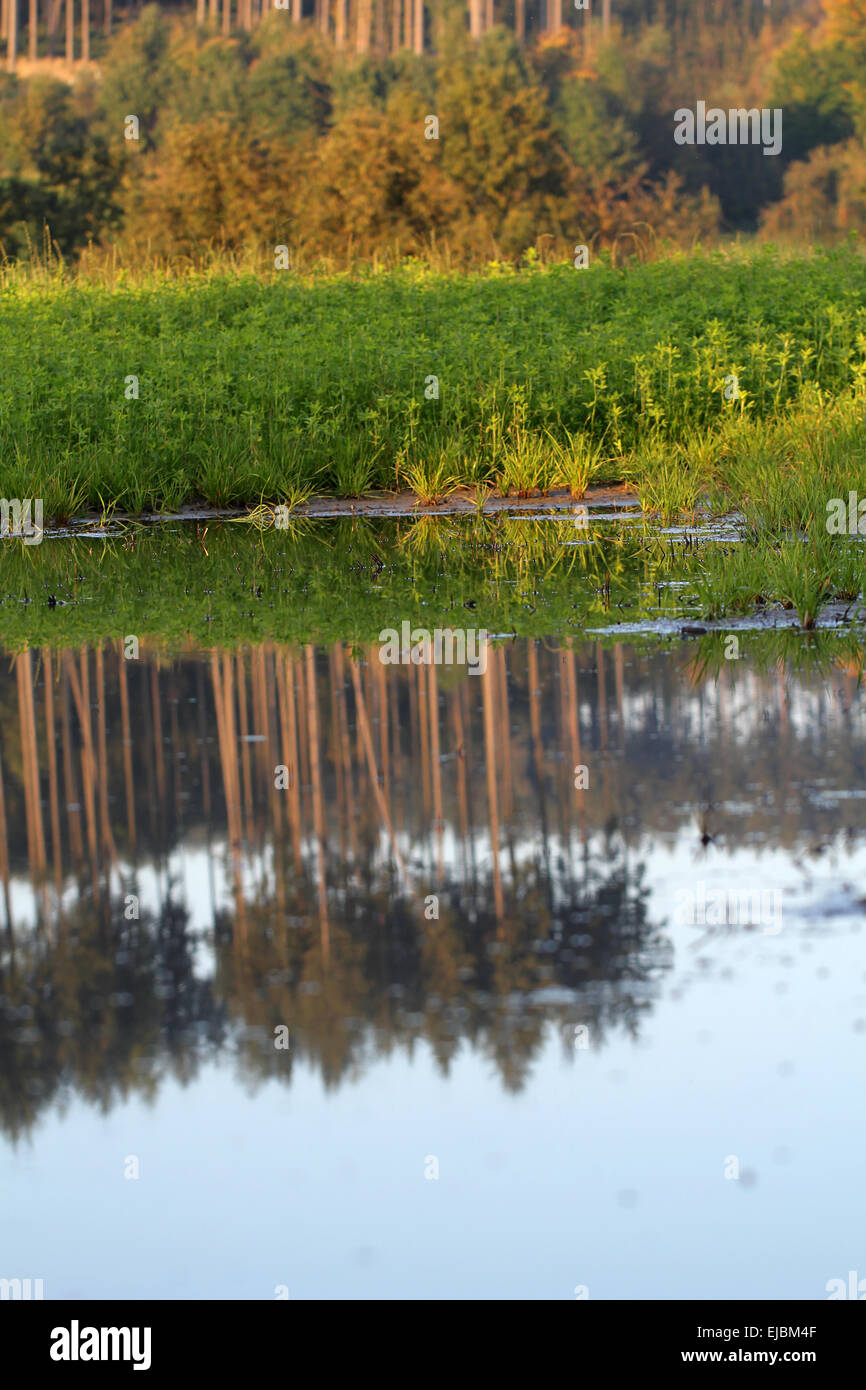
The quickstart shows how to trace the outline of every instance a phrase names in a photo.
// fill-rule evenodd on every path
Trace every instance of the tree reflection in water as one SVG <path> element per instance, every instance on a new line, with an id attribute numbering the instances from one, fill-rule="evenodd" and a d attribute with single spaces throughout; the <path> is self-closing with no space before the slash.
<path id="1" fill-rule="evenodd" d="M 672 956 L 663 921 L 654 923 L 642 877 L 652 841 L 686 835 L 698 857 L 708 842 L 725 851 L 758 839 L 793 851 L 822 831 L 821 808 L 795 794 L 808 779 L 861 780 L 862 716 L 856 671 L 823 669 L 794 679 L 781 666 L 759 673 L 591 643 L 570 647 L 523 639 L 491 646 L 483 677 L 454 666 L 383 666 L 377 648 L 260 646 L 168 657 L 143 646 L 138 661 L 124 661 L 122 646 L 18 652 L 0 677 L 0 869 L 4 915 L 0 979 L 0 1124 L 13 1139 L 29 1132 L 43 1108 L 76 1092 L 103 1108 L 132 1091 L 153 1095 L 167 1072 L 186 1079 L 215 1054 L 234 1054 L 247 1080 L 290 1079 L 294 1063 L 312 1065 L 330 1086 L 357 1075 L 369 1058 L 426 1041 L 444 1072 L 464 1043 L 491 1059 L 507 1088 L 523 1085 L 551 1027 L 570 1050 L 576 1024 L 586 1024 L 598 1042 L 614 1027 L 636 1034 Z M 842 813 L 851 834 L 861 830 L 861 802 L 850 801 Z M 274 1049 L 276 1026 L 291 1030 L 290 1053 Z M 574 768 L 589 767 L 589 789 L 575 788 Z"/>

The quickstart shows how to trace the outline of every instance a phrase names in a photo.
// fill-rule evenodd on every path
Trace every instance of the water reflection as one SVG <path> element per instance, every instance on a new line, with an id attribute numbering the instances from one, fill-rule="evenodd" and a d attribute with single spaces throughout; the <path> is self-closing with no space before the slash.
<path id="1" fill-rule="evenodd" d="M 673 961 L 669 898 L 647 886 L 647 863 L 665 844 L 687 853 L 695 877 L 733 865 L 740 853 L 783 853 L 793 864 L 860 841 L 866 821 L 863 799 L 840 794 L 863 786 L 864 714 L 856 667 L 794 675 L 727 664 L 712 673 L 692 656 L 523 639 L 492 645 L 483 677 L 457 667 L 383 666 L 376 648 L 259 646 L 167 657 L 143 644 L 137 660 L 124 660 L 123 644 L 18 653 L 0 673 L 0 857 L 4 918 L 0 982 L 0 1125 L 12 1139 L 27 1134 L 46 1108 L 75 1092 L 105 1110 L 134 1092 L 153 1097 L 167 1076 L 187 1081 L 214 1057 L 231 1056 L 247 1081 L 291 1080 L 294 1067 L 311 1065 L 329 1086 L 358 1079 L 374 1059 L 427 1042 L 444 1074 L 463 1045 L 490 1061 L 507 1089 L 523 1088 L 552 1031 L 568 1051 L 581 1023 L 602 1046 L 613 1033 L 639 1037 Z M 275 1050 L 274 1029 L 289 1028 L 291 1049 Z"/>

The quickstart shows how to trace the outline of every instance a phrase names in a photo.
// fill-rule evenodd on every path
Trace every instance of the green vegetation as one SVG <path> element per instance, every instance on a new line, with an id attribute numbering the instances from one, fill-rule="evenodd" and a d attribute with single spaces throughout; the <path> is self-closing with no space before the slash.
<path id="1" fill-rule="evenodd" d="M 523 494 L 560 486 L 579 496 L 589 481 L 622 479 L 633 483 L 649 509 L 672 515 L 693 510 L 707 491 L 718 508 L 757 508 L 762 519 L 797 524 L 804 495 L 812 512 L 827 484 L 857 486 L 866 458 L 863 395 L 866 378 L 866 260 L 846 250 L 785 257 L 769 248 L 755 254 L 682 257 L 624 269 L 601 263 L 585 271 L 559 266 L 465 276 L 409 267 L 393 272 L 306 279 L 288 274 L 118 277 L 110 283 L 11 269 L 0 284 L 0 458 L 4 496 L 43 497 L 46 517 L 62 521 L 83 508 L 141 513 L 201 502 L 223 508 L 299 502 L 312 491 L 343 496 L 408 484 L 426 501 L 463 483 Z"/>
<path id="2" fill-rule="evenodd" d="M 216 249 L 248 256 L 261 269 L 283 245 L 295 266 L 338 266 L 416 256 L 440 264 L 480 266 L 493 259 L 517 262 L 526 250 L 560 259 L 578 243 L 622 257 L 652 257 L 663 246 L 689 247 L 729 233 L 756 233 L 800 245 L 836 241 L 866 227 L 866 13 L 860 0 L 739 0 L 697 5 L 685 0 L 617 0 L 608 33 L 571 7 L 562 7 L 563 28 L 541 0 L 527 0 L 525 42 L 518 41 L 510 7 L 497 7 L 497 26 L 471 41 L 464 0 L 426 0 L 425 53 L 410 52 L 411 38 L 400 38 L 400 5 L 376 6 L 375 35 L 359 36 L 360 7 L 351 5 L 349 44 L 342 48 L 320 31 L 319 9 L 306 0 L 307 23 L 295 24 L 288 10 L 271 12 L 251 30 L 220 35 L 212 22 L 150 4 L 107 39 L 94 33 L 95 66 L 0 76 L 0 247 L 8 257 L 30 258 L 46 239 L 66 258 L 118 256 L 133 269 L 155 260 L 198 265 Z M 785 130 L 779 157 L 764 158 L 758 146 L 680 146 L 673 139 L 673 112 L 698 94 L 709 106 L 783 109 Z M 439 118 L 438 137 L 424 138 L 429 113 Z M 59 11 L 48 10 L 53 52 Z M 137 139 L 127 139 L 129 115 L 138 119 Z"/>
<path id="3" fill-rule="evenodd" d="M 172 652 L 271 641 L 369 644 L 404 621 L 423 628 L 482 628 L 492 634 L 574 639 L 590 631 L 607 643 L 619 641 L 624 624 L 632 642 L 658 642 L 658 621 L 676 643 L 682 623 L 731 620 L 734 631 L 745 615 L 749 645 L 772 635 L 755 631 L 754 614 L 790 627 L 796 610 L 802 628 L 812 627 L 825 604 L 836 601 L 841 633 L 854 653 L 864 645 L 856 623 L 864 584 L 861 541 L 840 537 L 742 542 L 715 540 L 688 530 L 671 537 L 638 515 L 629 521 L 592 521 L 588 528 L 571 515 L 527 519 L 505 516 L 376 520 L 291 521 L 285 532 L 235 522 L 162 526 L 128 523 L 114 534 L 45 540 L 38 548 L 7 540 L 0 550 L 0 633 L 6 649 L 69 646 L 131 635 Z M 710 646 L 723 635 L 720 628 L 706 636 Z M 267 508 L 253 518 L 267 528 Z"/>
<path id="4" fill-rule="evenodd" d="M 0 456 L 5 497 L 43 497 L 46 519 L 62 522 L 87 510 L 106 520 L 199 504 L 249 509 L 251 521 L 271 526 L 278 504 L 294 512 L 316 492 L 351 498 L 375 489 L 412 488 L 420 505 L 442 499 L 463 484 L 476 488 L 479 513 L 490 490 L 519 497 L 564 488 L 577 501 L 594 481 L 624 481 L 635 489 L 646 513 L 665 523 L 736 512 L 747 543 L 728 556 L 709 544 L 689 572 L 705 616 L 722 617 L 780 601 L 808 628 L 833 598 L 855 604 L 860 591 L 860 538 L 827 535 L 827 502 L 866 490 L 866 260 L 843 248 L 794 257 L 766 248 L 750 255 L 717 253 L 630 266 L 493 268 L 484 275 L 441 274 L 416 265 L 389 272 L 316 276 L 195 273 L 95 279 L 44 269 L 7 268 L 0 289 Z M 491 630 L 518 630 L 520 616 L 507 609 L 491 618 Z M 642 580 L 621 600 L 630 611 L 641 606 Z M 125 587 L 115 574 L 100 606 Z M 19 369 L 20 342 L 30 344 L 26 372 Z M 330 577 L 327 613 L 339 613 Z M 354 630 L 345 613 L 335 637 Z M 23 563 L 41 569 L 31 546 Z M 124 550 L 124 564 L 134 577 L 133 554 Z M 577 603 L 583 621 L 594 605 Z"/>
<path id="5" fill-rule="evenodd" d="M 568 6 L 557 16 L 539 0 L 525 4 L 526 39 L 519 42 L 508 7 L 497 7 L 499 23 L 476 41 L 469 39 L 465 0 L 427 0 L 423 55 L 401 45 L 399 6 L 376 4 L 375 36 L 359 36 L 360 8 L 352 3 L 347 48 L 320 33 L 321 16 L 307 0 L 309 23 L 295 24 L 288 10 L 271 12 L 251 30 L 220 35 L 212 22 L 150 4 L 107 39 L 94 34 L 95 67 L 0 77 L 0 245 L 7 256 L 29 258 L 47 237 L 65 258 L 116 255 L 136 270 L 152 260 L 199 264 L 215 248 L 252 256 L 258 266 L 273 265 L 276 246 L 285 246 L 294 266 L 340 265 L 413 256 L 460 266 L 519 259 L 528 249 L 560 259 L 578 243 L 621 256 L 653 256 L 660 245 L 688 247 L 724 232 L 753 232 L 772 210 L 793 240 L 816 221 L 830 239 L 863 224 L 857 193 L 864 166 L 860 137 L 862 35 L 818 22 L 812 0 L 743 0 L 721 6 L 617 0 L 609 33 Z M 779 91 L 796 94 L 792 129 L 778 158 L 766 159 L 758 148 L 685 149 L 673 140 L 673 114 L 687 92 L 728 104 L 779 106 Z M 436 138 L 425 138 L 429 113 L 440 121 Z M 840 171 L 838 191 L 827 166 Z"/>

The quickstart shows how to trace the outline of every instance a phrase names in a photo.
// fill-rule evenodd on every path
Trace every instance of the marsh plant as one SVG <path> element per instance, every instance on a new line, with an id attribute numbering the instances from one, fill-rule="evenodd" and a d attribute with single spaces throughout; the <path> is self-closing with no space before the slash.
<path id="1" fill-rule="evenodd" d="M 828 498 L 866 490 L 863 354 L 866 331 L 866 262 L 849 251 L 793 256 L 762 252 L 691 256 L 617 271 L 600 257 L 578 275 L 571 266 L 528 266 L 519 273 L 437 274 L 415 263 L 372 275 L 281 273 L 268 280 L 249 271 L 127 275 L 107 284 L 59 269 L 49 275 L 6 274 L 0 348 L 0 447 L 6 496 L 42 496 L 47 522 L 113 501 L 125 512 L 175 510 L 192 503 L 239 507 L 279 501 L 289 481 L 343 497 L 416 484 L 420 498 L 442 497 L 457 483 L 523 494 L 565 486 L 576 495 L 596 481 L 634 481 L 648 509 L 670 518 L 691 513 L 708 486 L 758 513 L 769 504 L 773 468 L 783 464 L 770 526 L 800 521 L 810 500 L 797 478 L 822 480 L 821 516 Z M 426 399 L 431 321 L 436 323 L 437 356 L 448 365 L 436 399 Z M 127 399 L 122 384 L 130 373 L 142 384 L 138 398 Z M 105 370 L 122 338 L 125 357 L 115 376 Z M 738 400 L 726 400 L 723 383 L 734 373 L 740 383 Z M 18 344 L 31 342 L 23 390 Z"/>

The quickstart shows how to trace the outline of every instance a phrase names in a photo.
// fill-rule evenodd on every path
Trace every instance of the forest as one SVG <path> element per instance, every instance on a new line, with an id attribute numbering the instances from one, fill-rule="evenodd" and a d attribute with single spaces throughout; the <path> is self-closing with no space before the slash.
<path id="1" fill-rule="evenodd" d="M 5 61 L 0 80 L 0 246 L 7 260 L 57 258 L 76 263 L 200 265 L 228 255 L 258 269 L 273 268 L 276 254 L 297 270 L 420 259 L 454 269 L 524 258 L 570 259 L 577 244 L 620 260 L 747 235 L 802 246 L 837 242 L 862 230 L 866 214 L 866 0 L 609 0 L 570 7 L 561 0 L 473 0 L 468 7 L 453 0 L 290 0 L 270 10 L 264 0 L 200 0 L 196 6 L 112 6 L 112 0 L 4 0 L 0 23 Z M 674 111 L 700 100 L 712 105 L 784 111 L 784 139 L 778 158 L 766 159 L 759 147 L 678 145 L 674 138 Z"/>

